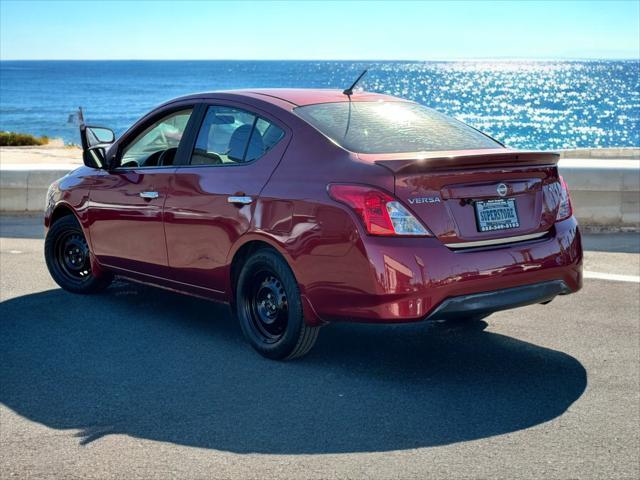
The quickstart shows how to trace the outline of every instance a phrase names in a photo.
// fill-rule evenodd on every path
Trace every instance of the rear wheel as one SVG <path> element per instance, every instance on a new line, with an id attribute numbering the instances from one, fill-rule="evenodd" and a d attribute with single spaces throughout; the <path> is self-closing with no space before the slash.
<path id="1" fill-rule="evenodd" d="M 293 273 L 283 258 L 273 250 L 262 249 L 252 255 L 243 266 L 236 285 L 236 302 L 237 314 L 244 336 L 254 349 L 267 358 L 276 359 L 290 359 L 305 355 L 312 347 L 317 339 L 319 328 L 307 325 L 304 320 L 299 288 Z"/>
<path id="2" fill-rule="evenodd" d="M 74 216 L 68 215 L 57 220 L 48 231 L 45 241 L 45 259 L 49 272 L 58 285 L 64 289 L 76 293 L 96 293 L 106 288 L 112 282 L 112 275 L 104 274 L 98 277 L 92 273 L 89 247 L 79 224 Z"/>

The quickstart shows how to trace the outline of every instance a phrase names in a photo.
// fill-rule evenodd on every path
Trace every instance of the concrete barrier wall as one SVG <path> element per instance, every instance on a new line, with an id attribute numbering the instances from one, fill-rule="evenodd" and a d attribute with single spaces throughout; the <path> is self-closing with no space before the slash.
<path id="1" fill-rule="evenodd" d="M 67 174 L 73 167 L 54 166 L 50 168 L 44 168 L 40 166 L 36 168 L 29 168 L 9 166 L 3 167 L 0 171 L 0 212 L 6 213 L 33 212 L 39 212 L 44 211 L 47 190 L 51 183 Z"/>
<path id="2" fill-rule="evenodd" d="M 636 160 L 591 160 L 561 159 L 559 171 L 566 181 L 570 191 L 575 214 L 582 225 L 606 227 L 631 227 L 636 229 L 640 227 L 640 162 Z"/>
<path id="3" fill-rule="evenodd" d="M 604 160 L 563 158 L 559 163 L 560 172 L 567 182 L 571 193 L 575 214 L 582 225 L 615 228 L 640 228 L 640 162 L 634 159 L 614 160 Z M 48 168 L 41 166 L 18 166 L 4 165 L 0 171 L 0 211 L 5 213 L 43 212 L 48 186 L 53 182 L 75 168 L 68 165 L 53 165 Z"/>
<path id="4" fill-rule="evenodd" d="M 640 148 L 636 147 L 625 147 L 623 148 L 587 148 L 564 150 L 557 151 L 562 158 L 583 159 L 633 159 L 640 160 Z"/>

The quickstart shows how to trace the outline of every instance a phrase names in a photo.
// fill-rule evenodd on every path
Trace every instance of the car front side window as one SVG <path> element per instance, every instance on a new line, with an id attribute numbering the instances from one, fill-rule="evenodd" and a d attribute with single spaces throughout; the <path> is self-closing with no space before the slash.
<path id="1" fill-rule="evenodd" d="M 120 166 L 124 168 L 130 168 L 164 166 L 172 165 L 175 157 L 176 152 L 183 135 L 193 109 L 185 109 L 171 114 L 156 122 L 140 134 L 130 143 L 126 146 L 121 157 Z"/>

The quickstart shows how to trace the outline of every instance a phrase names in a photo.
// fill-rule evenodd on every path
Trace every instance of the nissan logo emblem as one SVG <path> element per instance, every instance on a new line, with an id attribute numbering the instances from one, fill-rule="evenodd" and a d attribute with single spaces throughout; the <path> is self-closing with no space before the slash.
<path id="1" fill-rule="evenodd" d="M 496 190 L 499 196 L 504 197 L 508 192 L 508 188 L 506 184 L 502 183 L 498 185 Z"/>

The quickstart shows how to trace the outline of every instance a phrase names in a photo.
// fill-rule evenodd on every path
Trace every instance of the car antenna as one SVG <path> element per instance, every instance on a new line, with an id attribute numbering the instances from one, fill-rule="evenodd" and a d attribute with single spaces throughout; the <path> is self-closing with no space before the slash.
<path id="1" fill-rule="evenodd" d="M 364 76 L 368 71 L 368 69 L 365 69 L 357 78 L 350 87 L 344 90 L 343 89 L 343 94 L 350 96 L 353 94 L 353 90 L 358 83 Z"/>

